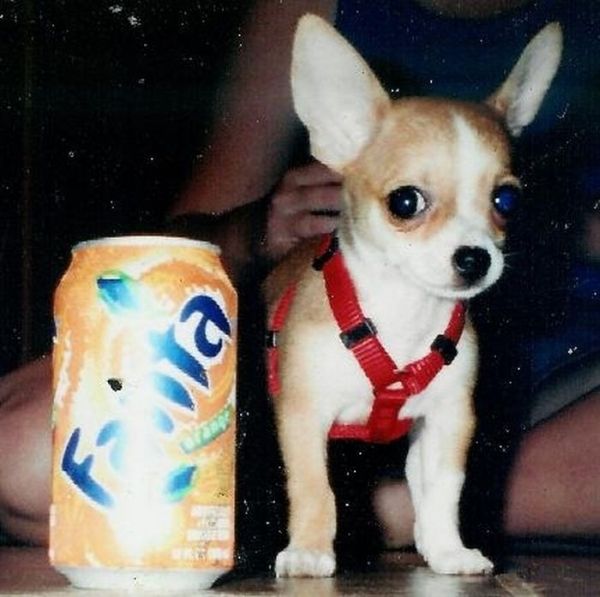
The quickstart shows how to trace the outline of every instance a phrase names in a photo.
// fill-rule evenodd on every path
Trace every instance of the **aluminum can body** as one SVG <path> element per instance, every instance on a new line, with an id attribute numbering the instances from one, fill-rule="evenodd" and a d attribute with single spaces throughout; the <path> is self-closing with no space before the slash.
<path id="1" fill-rule="evenodd" d="M 237 296 L 221 265 L 218 249 L 207 243 L 172 237 L 133 236 L 85 242 L 73 248 L 72 261 L 55 292 L 54 311 L 56 331 L 53 353 L 53 464 L 49 560 L 77 586 L 120 589 L 141 587 L 163 591 L 205 588 L 234 564 L 235 435 Z"/>

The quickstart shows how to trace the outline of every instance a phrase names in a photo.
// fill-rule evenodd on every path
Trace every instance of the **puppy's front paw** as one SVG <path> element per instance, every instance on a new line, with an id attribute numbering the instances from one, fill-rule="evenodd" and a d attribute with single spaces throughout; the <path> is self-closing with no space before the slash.
<path id="1" fill-rule="evenodd" d="M 336 566 L 335 556 L 331 553 L 322 552 L 288 547 L 283 551 L 278 554 L 275 564 L 276 577 L 328 577 L 334 574 Z"/>
<path id="2" fill-rule="evenodd" d="M 468 549 L 463 547 L 454 549 L 442 550 L 435 553 L 431 554 L 426 558 L 431 569 L 440 574 L 490 574 L 493 570 L 493 564 L 477 549 Z"/>

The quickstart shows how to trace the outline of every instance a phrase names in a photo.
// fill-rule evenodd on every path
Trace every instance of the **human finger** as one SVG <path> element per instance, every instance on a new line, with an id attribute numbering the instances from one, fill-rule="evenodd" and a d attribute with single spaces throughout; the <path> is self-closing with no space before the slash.
<path id="1" fill-rule="evenodd" d="M 342 199 L 341 198 L 341 186 L 337 185 L 328 185 L 316 187 L 307 187 L 300 190 L 300 197 L 299 201 L 303 211 L 307 211 L 319 215 L 338 215 L 341 208 Z"/>
<path id="2" fill-rule="evenodd" d="M 267 254 L 274 258 L 279 258 L 297 245 L 300 241 L 332 232 L 337 226 L 337 217 L 328 215 L 318 215 L 305 211 L 292 217 L 275 219 L 271 219 L 268 223 L 267 230 Z"/>
<path id="3" fill-rule="evenodd" d="M 319 185 L 336 184 L 340 184 L 342 179 L 340 175 L 319 162 L 315 161 L 306 165 L 290 169 L 286 173 L 281 182 L 281 189 L 292 189 L 300 187 L 307 187 Z"/>
<path id="4" fill-rule="evenodd" d="M 339 186 L 327 185 L 326 186 L 310 187 L 306 187 L 288 191 L 276 192 L 271 199 L 270 219 L 277 219 L 281 217 L 289 218 L 303 212 L 321 213 L 328 214 L 337 215 L 341 207 L 341 191 Z"/>
<path id="5" fill-rule="evenodd" d="M 318 215 L 310 213 L 306 213 L 296 220 L 293 232 L 293 236 L 298 240 L 310 238 L 332 232 L 337 227 L 338 217 L 327 215 Z"/>

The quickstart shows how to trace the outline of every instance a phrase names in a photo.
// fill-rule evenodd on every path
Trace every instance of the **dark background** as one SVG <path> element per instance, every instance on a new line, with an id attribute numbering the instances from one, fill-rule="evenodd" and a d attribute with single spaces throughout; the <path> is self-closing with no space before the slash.
<path id="1" fill-rule="evenodd" d="M 217 77 L 226 65 L 225 58 L 246 7 L 246 2 L 188 1 L 169 3 L 153 1 L 72 1 L 16 0 L 2 3 L 0 18 L 0 374 L 49 349 L 52 335 L 51 297 L 58 278 L 67 267 L 72 245 L 81 240 L 118 233 L 150 231 L 158 227 L 164 212 L 187 179 L 206 132 Z"/>

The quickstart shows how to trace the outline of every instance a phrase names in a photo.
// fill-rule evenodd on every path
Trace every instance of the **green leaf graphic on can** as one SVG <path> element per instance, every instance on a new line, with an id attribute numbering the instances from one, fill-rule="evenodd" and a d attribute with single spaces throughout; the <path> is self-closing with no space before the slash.
<path id="1" fill-rule="evenodd" d="M 210 419 L 194 429 L 183 438 L 181 442 L 181 446 L 184 452 L 188 454 L 205 446 L 213 441 L 227 430 L 231 425 L 233 414 L 233 409 L 232 405 L 227 405 Z"/>
<path id="2" fill-rule="evenodd" d="M 186 496 L 193 487 L 195 474 L 197 467 L 193 465 L 181 465 L 181 466 L 170 472 L 167 477 L 164 488 L 163 493 L 168 502 L 179 502 Z"/>

